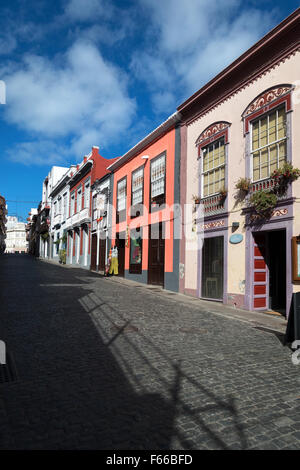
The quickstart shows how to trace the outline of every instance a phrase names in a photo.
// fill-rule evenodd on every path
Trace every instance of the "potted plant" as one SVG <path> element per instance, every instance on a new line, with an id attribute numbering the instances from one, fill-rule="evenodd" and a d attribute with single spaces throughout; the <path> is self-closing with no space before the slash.
<path id="1" fill-rule="evenodd" d="M 288 162 L 285 162 L 281 167 L 273 171 L 272 175 L 271 173 L 271 178 L 273 178 L 275 182 L 275 186 L 274 190 L 279 194 L 285 194 L 287 190 L 289 184 L 290 184 L 298 179 L 300 175 L 300 171 L 298 168 L 294 168 L 292 164 Z"/>
<path id="2" fill-rule="evenodd" d="M 277 197 L 275 193 L 271 190 L 266 191 L 260 190 L 252 194 L 249 200 L 249 204 L 254 207 L 255 211 L 260 215 L 264 217 L 268 217 L 277 204 Z"/>
<path id="3" fill-rule="evenodd" d="M 223 187 L 219 189 L 219 193 L 221 197 L 222 200 L 226 198 L 228 192 L 227 188 Z"/>
<path id="4" fill-rule="evenodd" d="M 245 195 L 249 193 L 251 181 L 249 178 L 246 178 L 240 177 L 236 183 L 235 188 L 244 193 Z"/>

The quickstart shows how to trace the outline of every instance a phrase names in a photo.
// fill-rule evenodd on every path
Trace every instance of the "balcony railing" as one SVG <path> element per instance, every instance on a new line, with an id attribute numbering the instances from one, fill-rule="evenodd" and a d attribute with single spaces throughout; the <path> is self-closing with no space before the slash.
<path id="1" fill-rule="evenodd" d="M 250 184 L 250 188 L 248 196 L 248 200 L 250 198 L 252 194 L 258 191 L 268 191 L 273 190 L 276 185 L 275 179 L 271 178 L 266 178 L 266 179 L 256 182 L 254 182 Z M 281 200 L 286 198 L 286 194 L 277 194 L 278 199 Z"/>
<path id="2" fill-rule="evenodd" d="M 66 219 L 66 228 L 73 227 L 71 226 L 79 225 L 84 222 L 88 222 L 90 221 L 89 210 L 88 208 L 84 208 L 79 212 Z"/>
<path id="3" fill-rule="evenodd" d="M 212 215 L 221 213 L 225 211 L 225 199 L 226 199 L 223 195 L 219 194 L 218 194 L 204 198 L 201 199 L 200 202 L 203 207 L 204 216 L 205 215 Z"/>

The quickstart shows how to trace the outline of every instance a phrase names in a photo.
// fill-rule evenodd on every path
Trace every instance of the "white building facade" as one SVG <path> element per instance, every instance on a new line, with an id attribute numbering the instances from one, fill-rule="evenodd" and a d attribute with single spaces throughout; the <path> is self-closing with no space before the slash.
<path id="1" fill-rule="evenodd" d="M 76 165 L 70 167 L 64 175 L 60 179 L 53 188 L 49 196 L 51 200 L 50 223 L 49 239 L 50 243 L 50 256 L 53 260 L 66 264 L 66 249 L 67 241 L 66 220 L 69 215 L 70 193 L 68 183 Z"/>
<path id="2" fill-rule="evenodd" d="M 26 224 L 22 222 L 19 222 L 17 217 L 12 216 L 8 216 L 6 226 L 6 248 L 5 253 L 27 253 L 28 247 L 28 243 L 26 240 L 26 232 L 25 228 Z"/>
<path id="3" fill-rule="evenodd" d="M 110 247 L 111 233 L 111 224 L 112 212 L 111 208 L 112 200 L 112 194 L 113 174 L 109 174 L 99 180 L 96 180 L 92 186 L 92 204 L 91 249 L 91 269 L 97 271 L 104 272 L 107 264 Z"/>
<path id="4" fill-rule="evenodd" d="M 42 202 L 39 211 L 39 231 L 40 235 L 39 246 L 39 254 L 41 258 L 51 258 L 51 244 L 50 233 L 51 213 L 52 197 L 50 196 L 54 188 L 57 184 L 60 179 L 68 172 L 69 168 L 63 167 L 53 166 L 45 179 L 43 183 Z"/>

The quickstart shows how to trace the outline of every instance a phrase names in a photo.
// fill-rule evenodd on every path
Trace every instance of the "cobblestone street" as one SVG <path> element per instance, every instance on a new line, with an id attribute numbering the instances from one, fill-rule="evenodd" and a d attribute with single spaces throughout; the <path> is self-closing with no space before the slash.
<path id="1" fill-rule="evenodd" d="M 250 449 L 295 449 L 300 447 L 300 366 L 292 365 L 290 349 L 282 344 L 280 336 L 254 327 L 237 319 L 226 318 L 199 307 L 197 303 L 175 302 L 171 294 L 158 295 L 158 291 L 124 284 L 81 269 L 67 268 L 36 260 L 27 255 L 6 255 L 1 258 L 0 269 L 1 295 L 0 338 L 5 341 L 13 372 L 11 380 L 0 384 L 0 449 Z"/>

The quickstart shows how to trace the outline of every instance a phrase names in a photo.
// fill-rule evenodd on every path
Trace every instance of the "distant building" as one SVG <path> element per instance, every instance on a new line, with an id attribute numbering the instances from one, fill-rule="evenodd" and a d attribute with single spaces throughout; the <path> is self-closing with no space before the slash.
<path id="1" fill-rule="evenodd" d="M 26 240 L 28 243 L 28 253 L 37 256 L 39 255 L 39 235 L 36 228 L 36 224 L 38 212 L 38 208 L 31 208 L 31 210 L 28 215 L 30 216 L 27 219 L 28 222 L 25 228 L 26 232 Z"/>
<path id="2" fill-rule="evenodd" d="M 26 224 L 22 222 L 19 222 L 17 217 L 12 216 L 8 216 L 6 226 L 6 246 L 5 253 L 26 253 L 28 250 L 28 243 L 26 240 L 26 232 L 25 228 Z"/>

